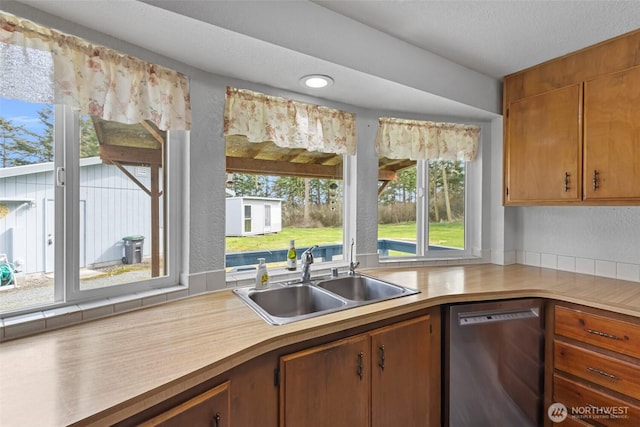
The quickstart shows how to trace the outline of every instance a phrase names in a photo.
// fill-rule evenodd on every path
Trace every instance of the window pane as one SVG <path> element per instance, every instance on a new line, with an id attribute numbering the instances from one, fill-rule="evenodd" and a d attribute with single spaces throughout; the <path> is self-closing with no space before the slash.
<path id="1" fill-rule="evenodd" d="M 378 247 L 380 256 L 408 256 L 416 254 L 416 239 L 417 235 L 416 216 L 417 172 L 416 164 L 398 171 L 396 180 L 378 184 L 380 188 L 385 187 L 379 195 L 378 212 Z"/>
<path id="2" fill-rule="evenodd" d="M 429 250 L 456 249 L 464 250 L 465 244 L 465 162 L 459 161 L 429 161 Z"/>
<path id="3" fill-rule="evenodd" d="M 79 243 L 80 290 L 85 290 L 132 283 L 165 275 L 164 266 L 164 184 L 162 144 L 143 125 L 127 125 L 86 116 L 80 118 L 80 193 L 78 210 L 79 224 Z M 159 136 L 167 138 L 162 131 Z"/>
<path id="4" fill-rule="evenodd" d="M 55 236 L 54 153 L 53 110 L 51 105 L 24 102 L 0 98 L 0 285 L 4 288 L 0 294 L 0 311 L 15 310 L 54 302 L 55 242 L 59 236 Z"/>
<path id="5" fill-rule="evenodd" d="M 226 266 L 228 271 L 252 270 L 257 266 L 257 258 L 265 258 L 269 267 L 285 267 L 290 240 L 295 240 L 298 261 L 302 252 L 309 247 L 315 245 L 319 246 L 314 252 L 315 263 L 338 259 L 342 259 L 343 239 L 342 216 L 343 192 L 342 181 L 329 179 L 244 174 L 234 173 L 232 181 L 227 182 L 226 217 Z M 241 225 L 240 220 L 245 222 L 244 229 Z"/>

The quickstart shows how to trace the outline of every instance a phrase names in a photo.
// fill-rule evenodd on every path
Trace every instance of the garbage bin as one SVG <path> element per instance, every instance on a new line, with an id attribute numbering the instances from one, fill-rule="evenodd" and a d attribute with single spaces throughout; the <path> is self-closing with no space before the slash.
<path id="1" fill-rule="evenodd" d="M 141 263 L 142 259 L 144 240 L 144 236 L 138 235 L 128 236 L 121 238 L 124 242 L 124 256 L 122 259 L 123 264 L 130 264 Z"/>

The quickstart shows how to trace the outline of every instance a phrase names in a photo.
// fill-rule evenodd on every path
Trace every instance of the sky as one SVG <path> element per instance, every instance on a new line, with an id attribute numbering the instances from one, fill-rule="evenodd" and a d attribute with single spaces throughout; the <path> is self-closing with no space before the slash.
<path id="1" fill-rule="evenodd" d="M 17 126 L 21 125 L 33 132 L 38 133 L 44 129 L 44 127 L 41 123 L 38 114 L 39 111 L 47 105 L 45 104 L 37 104 L 25 102 L 17 100 L 2 98 L 0 96 L 0 117 L 8 121 Z"/>

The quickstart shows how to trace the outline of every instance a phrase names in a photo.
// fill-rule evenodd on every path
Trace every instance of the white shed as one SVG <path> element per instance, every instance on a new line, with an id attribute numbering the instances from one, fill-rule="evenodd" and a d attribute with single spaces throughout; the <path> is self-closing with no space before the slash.
<path id="1" fill-rule="evenodd" d="M 226 236 L 245 236 L 256 235 L 281 232 L 282 226 L 282 199 L 271 198 L 244 196 L 245 197 L 230 197 L 226 198 Z"/>

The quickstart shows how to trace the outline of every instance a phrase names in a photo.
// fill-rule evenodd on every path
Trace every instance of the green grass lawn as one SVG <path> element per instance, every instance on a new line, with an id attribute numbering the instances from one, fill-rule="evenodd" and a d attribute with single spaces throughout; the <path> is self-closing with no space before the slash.
<path id="1" fill-rule="evenodd" d="M 297 247 L 305 247 L 318 244 L 338 243 L 342 241 L 342 227 L 322 228 L 300 228 L 288 227 L 276 234 L 226 238 L 226 252 L 243 252 L 247 251 L 288 248 L 290 239 L 294 239 Z M 448 246 L 456 248 L 464 248 L 464 225 L 462 221 L 452 223 L 436 223 L 430 225 L 430 244 Z M 384 238 L 415 241 L 416 235 L 416 227 L 415 222 L 408 223 L 379 225 L 379 238 Z"/>

